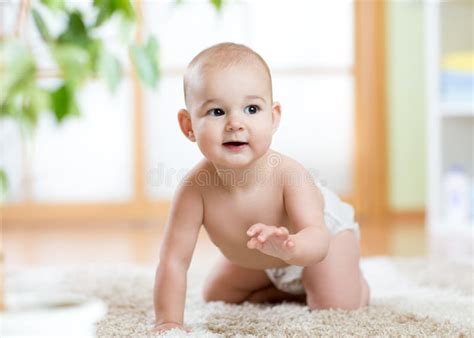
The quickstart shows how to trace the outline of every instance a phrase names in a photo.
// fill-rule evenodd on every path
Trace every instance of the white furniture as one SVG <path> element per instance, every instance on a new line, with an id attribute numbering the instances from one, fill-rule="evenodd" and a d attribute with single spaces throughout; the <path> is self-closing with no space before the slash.
<path id="1" fill-rule="evenodd" d="M 443 178 L 448 169 L 453 165 L 461 165 L 472 181 L 474 174 L 473 156 L 474 152 L 474 110 L 473 97 L 470 102 L 460 103 L 447 103 L 442 94 L 441 81 L 441 65 L 443 58 L 448 53 L 460 51 L 473 51 L 473 27 L 474 3 L 466 1 L 453 1 L 445 2 L 441 1 L 427 0 L 425 6 L 426 77 L 427 117 L 427 144 L 428 154 L 427 171 L 428 175 L 427 194 L 427 220 L 430 254 L 447 256 L 452 259 L 473 264 L 473 245 L 474 241 L 472 220 L 464 224 L 449 224 L 443 214 Z"/>
<path id="2" fill-rule="evenodd" d="M 107 305 L 101 300 L 70 293 L 58 292 L 50 292 L 46 293 L 38 292 L 17 292 L 17 293 L 6 293 L 6 310 L 0 313 L 0 324 L 2 337 L 35 336 L 50 337 L 96 337 L 96 329 L 95 324 L 105 316 L 107 312 Z"/>

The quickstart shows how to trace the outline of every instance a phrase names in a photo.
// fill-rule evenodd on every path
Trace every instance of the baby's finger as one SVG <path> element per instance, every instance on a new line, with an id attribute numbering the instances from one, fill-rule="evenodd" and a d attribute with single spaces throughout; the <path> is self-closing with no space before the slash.
<path id="1" fill-rule="evenodd" d="M 268 226 L 266 227 L 265 227 L 257 238 L 261 243 L 265 242 L 268 238 L 269 237 L 275 234 L 277 230 L 277 228 L 273 226 Z"/>
<path id="2" fill-rule="evenodd" d="M 294 248 L 295 245 L 293 241 L 289 239 L 284 242 L 284 246 L 290 249 Z"/>
<path id="3" fill-rule="evenodd" d="M 285 236 L 289 235 L 289 231 L 288 230 L 286 227 L 279 227 L 277 231 L 277 234 L 280 236 Z"/>
<path id="4" fill-rule="evenodd" d="M 253 225 L 247 230 L 247 235 L 250 236 L 254 236 L 258 234 L 264 229 L 265 225 L 261 223 L 257 223 Z"/>
<path id="5" fill-rule="evenodd" d="M 256 238 L 257 237 L 253 237 L 247 242 L 247 246 L 249 249 L 253 249 L 257 248 L 258 244 L 258 242 Z"/>

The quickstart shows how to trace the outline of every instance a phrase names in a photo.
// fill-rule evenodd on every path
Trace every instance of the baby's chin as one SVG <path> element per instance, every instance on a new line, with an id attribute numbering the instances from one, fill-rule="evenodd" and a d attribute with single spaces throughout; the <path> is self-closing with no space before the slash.
<path id="1" fill-rule="evenodd" d="M 230 155 L 232 156 L 225 156 L 227 157 L 216 161 L 210 161 L 212 162 L 219 168 L 233 170 L 231 169 L 237 170 L 249 168 L 249 169 L 253 167 L 254 164 L 257 160 L 257 158 L 246 156 L 234 155 Z"/>
<path id="2" fill-rule="evenodd" d="M 230 169 L 228 170 L 236 169 L 234 170 L 241 169 L 250 168 L 252 164 L 255 161 L 241 160 L 234 160 L 228 161 L 230 160 L 226 161 L 222 161 L 214 162 L 217 168 L 218 167 L 222 169 Z"/>

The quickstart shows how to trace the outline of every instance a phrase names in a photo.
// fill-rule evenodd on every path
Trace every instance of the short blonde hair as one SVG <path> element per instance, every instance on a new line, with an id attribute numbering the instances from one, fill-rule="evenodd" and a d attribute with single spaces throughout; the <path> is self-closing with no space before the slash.
<path id="1" fill-rule="evenodd" d="M 268 78 L 270 85 L 270 91 L 272 94 L 272 81 L 270 69 L 264 59 L 260 55 L 250 48 L 242 44 L 239 44 L 227 42 L 216 44 L 203 50 L 194 57 L 188 65 L 184 77 L 183 81 L 184 99 L 187 106 L 187 101 L 190 79 L 190 74 L 196 69 L 205 69 L 209 67 L 217 67 L 224 68 L 239 64 L 246 63 L 250 64 L 255 62 L 259 63 L 263 66 Z"/>

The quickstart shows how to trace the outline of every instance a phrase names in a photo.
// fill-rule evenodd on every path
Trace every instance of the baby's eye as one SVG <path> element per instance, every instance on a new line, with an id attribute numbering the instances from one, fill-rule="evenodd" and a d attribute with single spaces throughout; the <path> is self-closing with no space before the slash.
<path id="1" fill-rule="evenodd" d="M 248 113 L 249 114 L 253 114 L 257 113 L 260 109 L 259 106 L 255 105 L 250 105 L 246 107 L 245 106 L 244 112 Z"/>
<path id="2" fill-rule="evenodd" d="M 216 108 L 212 108 L 214 109 L 210 109 L 207 113 L 208 115 L 215 116 L 221 116 L 225 114 L 225 113 L 222 109 Z"/>

